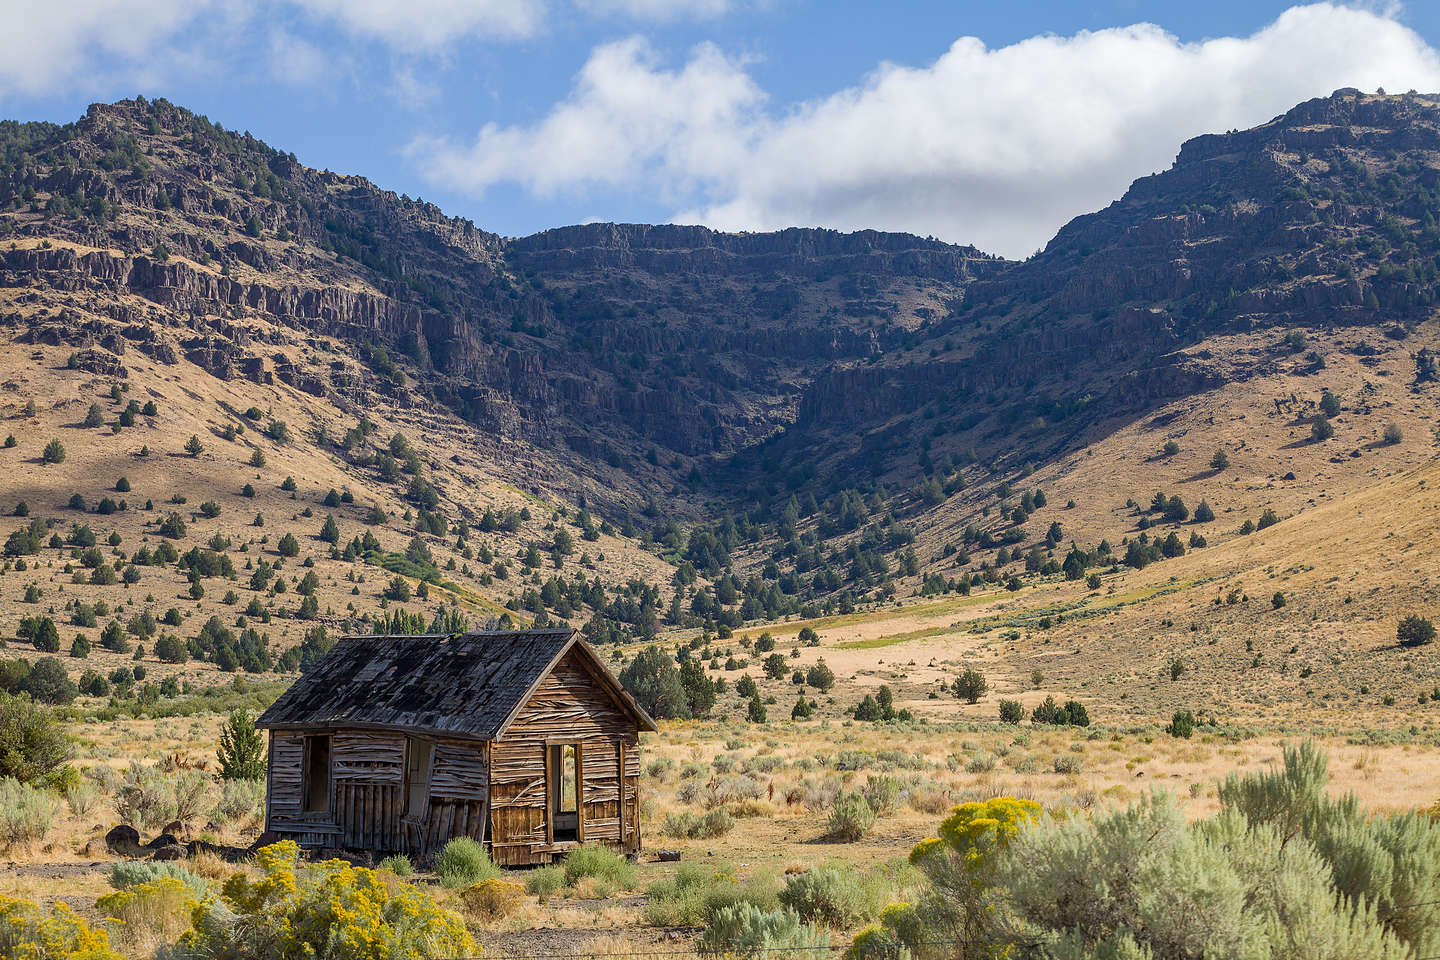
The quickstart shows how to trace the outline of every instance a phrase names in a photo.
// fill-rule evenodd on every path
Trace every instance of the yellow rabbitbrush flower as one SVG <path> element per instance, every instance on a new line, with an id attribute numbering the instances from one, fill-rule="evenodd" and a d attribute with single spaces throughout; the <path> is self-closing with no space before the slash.
<path id="1" fill-rule="evenodd" d="M 1005 847 L 1018 833 L 1021 827 L 1036 820 L 1042 807 L 1034 801 L 1005 796 L 981 802 L 970 802 L 957 805 L 939 827 L 940 836 L 923 840 L 912 849 L 909 859 L 913 865 L 923 868 L 925 863 L 942 852 L 957 854 L 967 866 L 978 868 L 993 859 L 991 854 Z"/>
<path id="2" fill-rule="evenodd" d="M 899 904 L 893 913 L 884 914 L 872 938 L 878 945 L 889 938 L 912 947 L 919 943 L 927 925 L 969 941 L 967 956 L 997 960 L 1014 955 L 1012 945 L 990 937 L 1001 918 L 997 911 L 1003 909 L 993 896 L 993 878 L 1003 853 L 1022 828 L 1038 819 L 1042 809 L 1038 803 L 1009 796 L 956 805 L 938 827 L 939 836 L 925 839 L 912 849 L 909 862 L 927 875 L 932 890 L 919 911 Z"/>
<path id="3" fill-rule="evenodd" d="M 297 846 L 288 840 L 260 849 L 256 859 L 264 875 L 255 883 L 237 873 L 224 884 L 224 904 L 208 901 L 193 912 L 193 929 L 181 941 L 194 956 L 216 958 L 253 955 L 282 960 L 420 960 L 469 956 L 478 952 L 460 917 L 437 906 L 429 895 L 409 884 L 388 881 L 374 870 L 354 867 L 341 859 L 300 866 Z"/>
<path id="4" fill-rule="evenodd" d="M 33 902 L 0 896 L 0 957 L 4 960 L 124 960 L 123 956 L 111 949 L 105 931 L 93 929 L 61 902 L 55 904 L 47 914 Z"/>

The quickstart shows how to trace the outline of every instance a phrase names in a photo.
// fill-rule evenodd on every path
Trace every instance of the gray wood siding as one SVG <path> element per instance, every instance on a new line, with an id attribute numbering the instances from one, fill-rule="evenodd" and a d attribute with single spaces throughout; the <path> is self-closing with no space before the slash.
<path id="1" fill-rule="evenodd" d="M 434 800 L 454 800 L 471 801 L 484 799 L 487 783 L 487 766 L 482 743 L 473 740 L 436 740 L 430 784 L 430 797 Z"/>
<path id="2" fill-rule="evenodd" d="M 304 745 L 304 735 L 274 732 L 270 738 L 269 799 L 271 816 L 286 819 L 297 817 L 302 811 L 302 788 Z"/>
<path id="3" fill-rule="evenodd" d="M 578 743 L 583 801 L 581 835 L 585 842 L 600 842 L 627 848 L 638 843 L 638 806 L 633 800 L 638 789 L 639 753 L 634 723 L 607 690 L 573 654 L 568 654 L 538 685 L 501 739 L 493 745 L 491 772 L 491 836 L 499 862 L 521 863 L 547 860 L 550 837 L 547 822 L 547 746 L 552 743 Z M 625 742 L 626 766 L 634 770 L 635 782 L 626 781 L 626 828 L 622 837 L 620 799 L 622 791 L 619 757 L 621 740 Z M 503 847 L 530 846 L 530 855 Z"/>

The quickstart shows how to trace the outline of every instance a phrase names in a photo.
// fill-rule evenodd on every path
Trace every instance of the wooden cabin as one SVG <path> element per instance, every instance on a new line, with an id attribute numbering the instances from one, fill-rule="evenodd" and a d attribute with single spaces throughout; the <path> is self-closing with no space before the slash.
<path id="1" fill-rule="evenodd" d="M 467 836 L 483 843 L 499 865 L 547 864 L 581 843 L 601 843 L 629 856 L 641 850 L 638 733 L 657 729 L 590 647 L 571 629 L 471 633 L 452 636 L 366 636 L 343 639 L 262 714 L 257 725 L 269 731 L 266 830 L 306 846 L 406 853 L 423 861 L 454 837 Z"/>

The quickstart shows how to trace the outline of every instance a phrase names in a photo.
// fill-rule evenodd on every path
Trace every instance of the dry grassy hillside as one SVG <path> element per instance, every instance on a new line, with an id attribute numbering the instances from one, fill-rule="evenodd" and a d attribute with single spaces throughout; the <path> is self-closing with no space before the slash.
<path id="1" fill-rule="evenodd" d="M 99 373 L 73 367 L 71 348 L 10 343 L 0 347 L 0 367 L 6 371 L 0 430 L 15 442 L 1 449 L 0 494 L 6 534 L 40 523 L 39 549 L 32 555 L 10 548 L 0 579 L 0 635 L 15 638 L 22 618 L 49 615 L 59 627 L 61 658 L 74 674 L 91 666 L 106 674 L 132 657 L 100 648 L 100 632 L 112 618 L 125 624 L 146 611 L 160 623 L 154 635 L 130 632 L 126 645 L 144 644 L 143 662 L 156 675 L 200 676 L 212 663 L 159 664 L 153 654 L 155 639 L 167 633 L 189 640 L 213 616 L 238 635 L 243 627 L 256 628 L 276 657 L 317 625 L 336 634 L 368 628 L 399 609 L 432 620 L 441 610 L 458 611 L 474 627 L 507 615 L 516 623 L 529 623 L 534 613 L 504 606 L 548 577 L 599 579 L 608 589 L 632 579 L 666 582 L 670 566 L 623 538 L 596 529 L 593 542 L 584 538 L 576 505 L 559 502 L 534 480 L 523 491 L 524 469 L 499 474 L 466 425 L 433 409 L 384 405 L 349 411 L 280 383 L 225 382 L 184 361 L 167 366 L 133 350 Z M 337 445 L 364 415 L 372 426 L 364 445 L 385 450 L 408 444 L 420 473 L 410 474 L 403 454 L 394 480 Z M 235 575 L 200 576 L 201 596 L 194 596 L 184 556 L 195 547 L 227 557 Z M 446 517 L 446 533 L 416 529 L 422 507 L 408 494 L 417 475 L 435 487 L 439 501 L 430 509 Z M 407 566 L 402 589 L 381 563 L 428 550 L 438 574 L 427 584 Z M 167 543 L 182 557 L 181 562 L 134 564 L 137 552 L 152 554 Z M 374 537 L 368 560 L 342 556 L 352 539 Z M 93 644 L 89 659 L 65 658 L 77 633 Z M 75 532 L 85 526 L 93 533 L 99 554 L 86 557 Z M 103 606 L 94 626 L 82 626 L 74 605 Z M 486 512 L 502 520 L 508 511 L 514 529 L 481 530 Z M 314 573 L 314 610 L 302 611 L 304 579 Z M 172 514 L 182 519 L 183 535 L 163 536 L 161 523 Z M 44 449 L 54 439 L 66 450 L 60 463 L 44 463 Z M 261 590 L 251 577 L 262 562 L 277 570 Z M 567 555 L 553 549 L 557 531 L 564 528 L 575 545 Z M 531 573 L 522 561 L 532 541 L 543 558 Z M 33 659 L 43 655 L 22 640 L 7 651 Z M 139 408 L 131 426 L 117 426 L 132 400 Z M 321 537 L 329 516 L 338 528 L 334 545 Z M 294 556 L 279 552 L 287 533 L 298 541 Z M 96 559 L 116 575 L 114 584 L 90 567 Z M 85 426 L 92 404 L 98 406 L 100 426 Z M 171 608 L 179 612 L 180 625 L 163 622 Z M 186 452 L 192 436 L 199 439 L 199 453 Z"/>

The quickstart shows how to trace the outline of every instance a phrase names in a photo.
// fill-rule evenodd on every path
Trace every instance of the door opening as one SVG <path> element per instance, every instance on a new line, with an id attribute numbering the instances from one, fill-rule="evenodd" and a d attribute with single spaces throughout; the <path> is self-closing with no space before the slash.
<path id="1" fill-rule="evenodd" d="M 559 744 L 550 746 L 550 806 L 553 818 L 553 836 L 555 841 L 574 841 L 580 839 L 579 813 L 581 805 L 581 760 L 579 744 Z"/>
<path id="2" fill-rule="evenodd" d="M 406 816 L 413 818 L 422 818 L 428 813 L 429 787 L 429 780 L 433 749 L 433 741 L 411 737 L 407 743 L 405 776 L 406 792 Z"/>
<path id="3" fill-rule="evenodd" d="M 330 754 L 331 738 L 327 735 L 314 735 L 305 737 L 305 763 L 304 812 L 322 813 L 329 811 L 330 771 Z"/>

